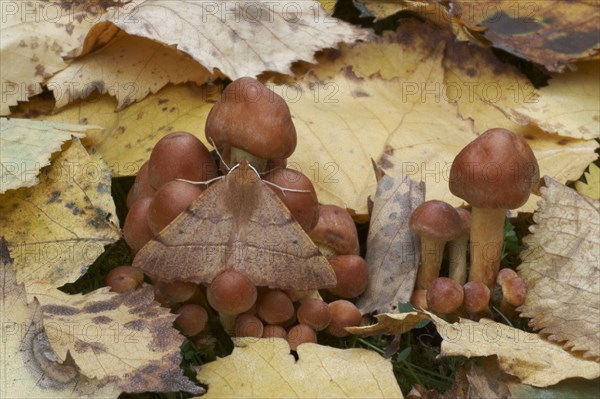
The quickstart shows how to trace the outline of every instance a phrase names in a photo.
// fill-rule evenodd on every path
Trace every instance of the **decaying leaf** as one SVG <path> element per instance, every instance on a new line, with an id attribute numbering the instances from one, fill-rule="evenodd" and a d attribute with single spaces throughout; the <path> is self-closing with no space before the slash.
<path id="1" fill-rule="evenodd" d="M 567 8 L 558 0 L 535 0 L 524 2 L 516 2 L 512 0 L 492 0 L 484 2 L 475 2 L 468 0 L 453 0 L 449 2 L 454 14 L 461 18 L 461 22 L 468 29 L 479 33 L 494 46 L 520 57 L 542 65 L 552 72 L 561 72 L 574 61 L 590 59 L 600 51 L 600 15 L 597 2 L 586 0 L 572 1 Z"/>
<path id="2" fill-rule="evenodd" d="M 418 9 L 429 5 L 428 1 L 402 0 L 357 0 L 353 2 L 362 12 L 363 16 L 374 16 L 376 21 L 386 18 L 401 11 L 408 10 L 418 10 Z"/>
<path id="3" fill-rule="evenodd" d="M 363 349 L 348 349 L 344 350 L 310 343 L 302 344 L 297 349 L 299 360 L 295 360 L 286 341 L 279 339 L 234 338 L 235 347 L 233 353 L 229 356 L 203 366 L 198 371 L 198 381 L 208 384 L 207 394 L 203 398 L 221 398 L 225 397 L 248 398 L 280 398 L 284 397 L 303 398 L 389 398 L 399 399 L 403 397 L 393 373 L 391 363 L 375 352 Z"/>
<path id="4" fill-rule="evenodd" d="M 374 316 L 377 320 L 377 323 L 369 326 L 353 327 L 347 327 L 346 330 L 355 335 L 368 335 L 383 334 L 392 335 L 401 334 L 409 331 L 422 322 L 430 319 L 427 315 L 421 312 L 408 312 L 404 313 L 386 313 L 378 314 Z"/>
<path id="5" fill-rule="evenodd" d="M 590 198 L 596 200 L 600 200 L 600 167 L 594 164 L 590 164 L 588 171 L 584 173 L 585 178 L 586 182 L 576 181 L 575 186 L 577 192 Z"/>
<path id="6" fill-rule="evenodd" d="M 60 150 L 62 144 L 74 137 L 82 138 L 88 130 L 98 130 L 92 126 L 86 126 L 47 122 L 43 122 L 21 119 L 10 119 L 0 118 L 0 195 L 7 190 L 33 186 L 39 182 L 37 177 L 40 169 L 48 165 L 52 153 Z"/>
<path id="7" fill-rule="evenodd" d="M 265 286 L 284 289 L 310 290 L 333 287 L 337 284 L 334 270 L 278 197 L 261 179 L 245 160 L 220 181 L 214 183 L 182 213 L 136 254 L 133 264 L 151 276 L 166 281 L 180 280 L 198 283 L 209 283 L 221 272 L 232 269 L 243 273 L 257 286 Z"/>
<path id="8" fill-rule="evenodd" d="M 423 184 L 414 181 L 407 177 L 401 178 L 393 178 L 384 174 L 378 183 L 370 219 L 370 226 L 367 241 L 367 247 L 366 260 L 369 266 L 369 276 L 367 289 L 358 301 L 357 305 L 363 314 L 379 311 L 379 313 L 390 312 L 397 310 L 397 304 L 409 302 L 414 286 L 419 262 L 420 240 L 408 227 L 408 220 L 413 210 L 425 200 L 425 188 Z"/>
<path id="9" fill-rule="evenodd" d="M 16 105 L 18 101 L 26 101 L 29 97 L 42 91 L 42 82 L 51 75 L 67 66 L 63 59 L 83 43 L 86 34 L 98 18 L 98 14 L 103 12 L 101 3 L 29 0 L 25 1 L 2 1 L 2 39 L 0 49 L 3 55 L 0 62 L 2 94 L 0 102 L 0 115 L 8 115 L 10 106 Z"/>
<path id="10" fill-rule="evenodd" d="M 577 377 L 592 379 L 600 377 L 600 364 L 593 361 L 580 358 L 563 349 L 560 345 L 543 340 L 540 336 L 483 318 L 478 322 L 463 319 L 458 323 L 450 324 L 427 311 L 443 340 L 441 346 L 441 356 L 463 356 L 467 357 L 492 356 L 497 356 L 500 368 L 505 372 L 519 378 L 523 383 L 538 387 L 550 386 L 568 378 Z"/>
<path id="11" fill-rule="evenodd" d="M 9 243 L 19 282 L 41 280 L 58 287 L 68 282 L 74 281 L 82 275 L 90 264 L 104 251 L 104 246 L 119 239 L 119 232 L 114 203 L 111 196 L 111 176 L 106 165 L 97 153 L 88 154 L 78 139 L 74 139 L 70 147 L 54 160 L 49 168 L 43 170 L 39 178 L 41 182 L 37 186 L 10 191 L 0 196 L 0 230 Z"/>
<path id="12" fill-rule="evenodd" d="M 522 124 L 535 123 L 544 130 L 550 132 L 555 132 L 563 136 L 585 139 L 600 139 L 600 78 L 600 61 L 591 61 L 577 64 L 577 71 L 567 71 L 562 74 L 553 74 L 548 86 L 540 88 L 535 95 L 508 111 L 513 119 Z"/>
<path id="13" fill-rule="evenodd" d="M 49 341 L 62 331 L 52 326 L 44 330 L 41 320 L 41 311 L 37 303 L 27 304 L 26 294 L 23 285 L 18 285 L 6 241 L 0 237 L 0 322 L 2 326 L 0 333 L 0 397 L 8 399 L 35 398 L 54 398 L 58 399 L 73 398 L 116 398 L 120 392 L 112 382 L 101 382 L 82 376 L 70 357 L 61 363 L 52 348 Z"/>
<path id="14" fill-rule="evenodd" d="M 99 50 L 74 61 L 66 68 L 55 75 L 46 84 L 54 93 L 57 109 L 80 98 L 85 98 L 93 92 L 106 93 L 117 98 L 119 110 L 146 97 L 150 93 L 155 93 L 169 83 L 173 84 L 193 82 L 199 85 L 206 83 L 212 76 L 209 72 L 185 54 L 155 41 L 137 36 L 131 36 L 121 32 L 112 40 Z"/>
<path id="15" fill-rule="evenodd" d="M 331 17 L 321 8 L 319 2 L 311 0 L 297 2 L 289 0 L 274 2 L 263 0 L 251 2 L 216 2 L 208 0 L 191 1 L 137 0 L 125 11 L 118 9 L 108 11 L 106 19 L 130 34 L 150 38 L 169 45 L 174 45 L 180 50 L 188 54 L 211 72 L 216 68 L 232 79 L 248 76 L 254 77 L 265 71 L 271 71 L 290 74 L 290 65 L 297 60 L 311 61 L 315 52 L 323 48 L 333 47 L 342 42 L 352 42 L 368 37 L 366 31 Z"/>
<path id="16" fill-rule="evenodd" d="M 204 86 L 200 88 L 181 85 L 165 87 L 156 94 L 151 94 L 138 103 L 133 104 L 118 112 L 114 112 L 117 105 L 115 99 L 107 95 L 91 97 L 84 101 L 79 101 L 67 106 L 57 114 L 39 117 L 45 120 L 62 122 L 99 125 L 105 129 L 101 132 L 90 131 L 83 143 L 88 147 L 96 148 L 103 156 L 114 176 L 128 176 L 136 174 L 143 163 L 148 160 L 153 147 L 163 136 L 175 131 L 186 131 L 195 135 L 207 144 L 204 136 L 203 129 L 207 115 L 213 105 L 220 97 L 220 86 Z M 32 101 L 26 106 L 22 106 L 21 117 L 35 116 L 38 112 L 37 108 L 43 108 L 42 113 L 46 112 L 49 105 Z"/>
<path id="17" fill-rule="evenodd" d="M 68 295 L 43 283 L 27 284 L 27 294 L 29 298 L 35 297 L 40 303 L 44 328 L 48 331 L 52 328 L 57 328 L 60 333 L 50 339 L 50 345 L 60 360 L 64 361 L 70 355 L 83 375 L 103 381 L 114 381 L 123 392 L 172 391 L 181 390 L 194 393 L 204 392 L 184 376 L 179 366 L 181 359 L 180 347 L 185 338 L 171 325 L 176 316 L 155 302 L 153 289 L 148 287 L 121 294 L 109 292 L 109 287 L 101 288 L 85 295 Z"/>
<path id="18" fill-rule="evenodd" d="M 531 318 L 529 324 L 550 340 L 562 344 L 569 350 L 583 353 L 583 357 L 600 360 L 600 264 L 600 202 L 583 196 L 550 178 L 544 177 L 545 185 L 541 190 L 543 199 L 538 210 L 534 215 L 535 225 L 529 228 L 532 234 L 524 238 L 523 242 L 528 248 L 520 255 L 523 261 L 519 268 L 519 274 L 527 282 L 528 291 L 525 303 L 520 309 L 522 316 Z"/>

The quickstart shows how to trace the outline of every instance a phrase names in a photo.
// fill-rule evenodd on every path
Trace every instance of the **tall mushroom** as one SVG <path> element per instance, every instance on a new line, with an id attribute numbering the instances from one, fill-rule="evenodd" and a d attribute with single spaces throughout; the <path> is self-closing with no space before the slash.
<path id="1" fill-rule="evenodd" d="M 470 242 L 470 266 L 469 281 L 480 281 L 492 288 L 499 269 L 503 240 L 505 213 L 509 209 L 518 208 L 526 202 L 532 189 L 539 182 L 539 168 L 535 157 L 527 142 L 508 130 L 496 127 L 487 131 L 466 146 L 455 158 L 451 168 L 449 187 L 451 192 L 472 205 L 472 220 Z"/>
<path id="2" fill-rule="evenodd" d="M 445 243 L 456 237 L 460 232 L 462 227 L 460 218 L 455 208 L 445 202 L 437 200 L 431 200 L 423 203 L 416 208 L 410 216 L 409 227 L 412 231 L 420 236 L 421 240 L 421 264 L 418 271 L 416 289 L 427 289 L 430 283 L 439 276 Z"/>
<path id="3" fill-rule="evenodd" d="M 245 158 L 260 171 L 264 171 L 267 159 L 285 159 L 292 154 L 296 146 L 296 131 L 292 121 L 289 109 L 284 99 L 269 89 L 256 79 L 244 77 L 233 81 L 223 92 L 220 100 L 213 106 L 206 120 L 205 133 L 207 140 L 214 143 L 222 155 L 231 150 L 229 162 L 235 164 Z"/>

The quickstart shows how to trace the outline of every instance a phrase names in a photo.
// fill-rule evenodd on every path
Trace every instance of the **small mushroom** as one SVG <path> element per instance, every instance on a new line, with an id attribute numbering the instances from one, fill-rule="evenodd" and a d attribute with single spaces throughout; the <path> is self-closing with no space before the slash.
<path id="1" fill-rule="evenodd" d="M 263 331 L 262 338 L 278 338 L 287 339 L 287 332 L 283 327 L 276 325 L 265 325 Z"/>
<path id="2" fill-rule="evenodd" d="M 117 266 L 108 273 L 105 279 L 105 284 L 111 287 L 111 291 L 119 293 L 122 293 L 139 288 L 142 284 L 144 279 L 144 274 L 140 269 L 127 265 Z"/>
<path id="3" fill-rule="evenodd" d="M 305 232 L 309 233 L 317 224 L 319 217 L 319 206 L 317 196 L 313 184 L 305 175 L 298 171 L 286 168 L 276 168 L 267 173 L 263 179 L 278 186 L 276 187 L 269 185 L 269 186 L 286 206 L 294 218 L 298 222 Z"/>
<path id="4" fill-rule="evenodd" d="M 147 218 L 148 224 L 153 233 L 156 235 L 175 219 L 181 213 L 190 206 L 193 201 L 201 195 L 205 188 L 184 182 L 175 180 L 163 184 L 153 197 L 148 210 Z"/>
<path id="5" fill-rule="evenodd" d="M 236 317 L 235 328 L 235 335 L 238 337 L 251 337 L 262 338 L 264 331 L 264 326 L 261 320 L 256 317 L 257 316 L 247 314 L 243 314 Z"/>
<path id="6" fill-rule="evenodd" d="M 188 301 L 198 292 L 198 285 L 192 282 L 178 281 L 167 282 L 158 280 L 154 284 L 154 290 L 155 300 L 163 305 L 170 306 Z"/>
<path id="7" fill-rule="evenodd" d="M 348 254 L 359 255 L 359 246 L 357 229 L 352 218 L 346 210 L 334 205 L 321 205 L 319 208 L 319 218 L 317 224 L 308 236 L 315 242 L 325 257 L 330 258 L 337 255 L 344 255 Z"/>
<path id="8" fill-rule="evenodd" d="M 295 311 L 293 303 L 287 295 L 282 290 L 270 290 L 260 295 L 256 303 L 257 314 L 259 318 L 268 324 L 275 324 L 279 325 L 284 323 L 293 318 Z"/>
<path id="9" fill-rule="evenodd" d="M 198 138 L 187 132 L 174 132 L 165 136 L 157 142 L 152 151 L 148 163 L 148 181 L 153 188 L 158 190 L 163 184 L 176 179 L 184 179 L 194 181 L 206 181 L 217 176 L 217 168 L 208 150 Z"/>
<path id="10" fill-rule="evenodd" d="M 438 277 L 432 281 L 427 290 L 427 301 L 428 309 L 435 313 L 442 315 L 452 315 L 459 310 L 463 303 L 464 297 L 463 287 L 462 287 L 452 279 L 444 277 Z"/>
<path id="11" fill-rule="evenodd" d="M 190 337 L 200 333 L 205 329 L 208 321 L 208 314 L 202 306 L 194 304 L 185 304 L 179 308 L 176 312 L 178 316 L 175 320 L 175 324 L 185 336 Z"/>
<path id="12" fill-rule="evenodd" d="M 490 314 L 489 307 L 491 292 L 489 288 L 483 282 L 471 281 L 463 285 L 464 299 L 463 306 L 466 311 L 474 317 L 478 317 Z"/>
<path id="13" fill-rule="evenodd" d="M 359 326 L 362 320 L 362 316 L 359 310 L 353 303 L 346 300 L 341 299 L 329 303 L 329 307 L 331 315 L 331 320 L 326 330 L 331 335 L 337 337 L 344 337 L 349 335 L 350 333 L 345 330 L 345 327 L 352 327 Z"/>
<path id="14" fill-rule="evenodd" d="M 467 280 L 467 256 L 468 242 L 470 234 L 471 220 L 471 215 L 469 211 L 463 208 L 456 208 L 461 221 L 461 231 L 456 237 L 447 244 L 449 263 L 449 277 L 453 279 L 460 285 L 464 285 Z"/>
<path id="15" fill-rule="evenodd" d="M 439 276 L 445 244 L 456 237 L 460 232 L 462 227 L 460 218 L 455 208 L 445 202 L 437 200 L 431 200 L 423 203 L 416 208 L 411 215 L 409 221 L 409 228 L 421 237 L 421 264 L 418 271 L 416 287 L 419 289 L 428 289 L 429 284 Z"/>
<path id="16" fill-rule="evenodd" d="M 331 320 L 331 315 L 329 307 L 323 300 L 311 298 L 303 301 L 300 305 L 297 311 L 297 316 L 299 323 L 307 325 L 316 331 L 321 331 L 328 327 Z"/>
<path id="17" fill-rule="evenodd" d="M 226 270 L 215 277 L 207 288 L 207 299 L 211 307 L 219 312 L 221 323 L 226 331 L 231 334 L 234 330 L 235 316 L 245 312 L 252 308 L 257 299 L 257 289 L 250 279 L 242 273 L 232 270 Z"/>
<path id="18" fill-rule="evenodd" d="M 527 284 L 523 279 L 517 276 L 515 277 L 509 277 L 505 275 L 498 283 L 500 285 L 502 292 L 502 298 L 500 306 L 500 310 L 504 315 L 510 319 L 515 319 L 517 316 L 516 308 L 524 304 L 527 292 Z"/>
<path id="19" fill-rule="evenodd" d="M 289 109 L 284 99 L 269 89 L 256 79 L 244 77 L 234 81 L 225 88 L 219 101 L 213 106 L 207 118 L 205 128 L 205 134 L 208 141 L 214 143 L 220 153 L 224 154 L 226 150 L 231 150 L 231 159 L 227 160 L 230 164 L 236 164 L 245 159 L 260 171 L 264 171 L 267 159 L 281 159 L 288 158 L 293 152 L 296 146 L 296 132 Z"/>
<path id="20" fill-rule="evenodd" d="M 289 329 L 287 335 L 287 339 L 291 350 L 296 351 L 299 345 L 305 343 L 317 343 L 317 338 L 316 334 L 314 330 L 308 326 L 304 324 L 299 324 Z"/>
<path id="21" fill-rule="evenodd" d="M 369 275 L 368 266 L 365 260 L 361 257 L 357 255 L 339 255 L 329 259 L 329 261 L 334 270 L 338 282 L 334 288 L 329 288 L 328 291 L 334 295 L 344 299 L 349 299 L 357 297 L 364 292 L 367 287 Z"/>
<path id="22" fill-rule="evenodd" d="M 134 183 L 128 193 L 126 202 L 129 209 L 135 202 L 141 198 L 146 197 L 153 197 L 156 191 L 149 183 L 148 178 L 148 162 L 146 161 L 141 167 L 138 172 L 135 179 Z"/>
<path id="23" fill-rule="evenodd" d="M 412 306 L 416 309 L 428 309 L 427 302 L 427 290 L 423 289 L 415 289 L 412 294 L 411 297 L 410 302 Z"/>
<path id="24" fill-rule="evenodd" d="M 134 255 L 148 242 L 154 237 L 154 234 L 150 228 L 147 221 L 147 217 L 152 197 L 143 197 L 138 200 L 132 205 L 127 214 L 123 227 L 123 235 L 126 242 Z"/>
<path id="25" fill-rule="evenodd" d="M 496 128 L 487 131 L 466 146 L 455 158 L 451 168 L 449 186 L 452 193 L 466 201 L 472 206 L 472 221 L 470 241 L 470 266 L 469 281 L 481 281 L 492 289 L 499 267 L 504 235 L 504 225 L 506 210 L 517 208 L 524 204 L 539 180 L 539 169 L 535 156 L 526 141 L 506 129 Z"/>

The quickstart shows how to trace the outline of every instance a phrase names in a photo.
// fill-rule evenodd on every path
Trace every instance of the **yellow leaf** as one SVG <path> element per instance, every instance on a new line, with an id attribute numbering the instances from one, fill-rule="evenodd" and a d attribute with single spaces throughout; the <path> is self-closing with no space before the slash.
<path id="1" fill-rule="evenodd" d="M 577 64 L 577 71 L 567 71 L 562 74 L 553 74 L 548 85 L 539 89 L 537 95 L 529 100 L 523 102 L 509 111 L 512 118 L 521 124 L 534 123 L 549 132 L 555 132 L 561 135 L 575 138 L 588 139 L 600 139 L 600 78 L 600 61 L 591 61 Z"/>
<path id="2" fill-rule="evenodd" d="M 378 314 L 374 316 L 377 319 L 377 323 L 373 325 L 357 327 L 346 327 L 346 330 L 355 335 L 364 335 L 383 334 L 392 335 L 401 334 L 409 331 L 414 328 L 417 324 L 430 319 L 426 314 L 419 312 L 408 312 L 406 313 L 386 313 Z"/>
<path id="3" fill-rule="evenodd" d="M 600 21 L 597 0 L 580 0 L 570 2 L 568 7 L 564 7 L 564 3 L 559 0 L 533 0 L 525 2 L 510 0 L 491 0 L 484 2 L 474 2 L 470 0 L 452 0 L 450 9 L 468 29 L 480 32 L 484 39 L 492 43 L 492 45 L 520 57 L 542 65 L 552 72 L 561 72 L 574 61 L 588 59 L 597 54 L 599 49 L 598 36 L 598 28 Z"/>
<path id="4" fill-rule="evenodd" d="M 206 144 L 204 136 L 204 126 L 206 118 L 212 106 L 220 97 L 220 86 L 205 86 L 201 88 L 179 85 L 166 87 L 155 94 L 151 94 L 138 103 L 133 104 L 119 112 L 114 112 L 116 101 L 107 95 L 89 98 L 85 101 L 79 101 L 67 106 L 59 113 L 41 117 L 45 120 L 71 123 L 92 124 L 102 126 L 105 131 L 89 133 L 84 143 L 86 147 L 96 148 L 103 156 L 114 176 L 135 175 L 141 166 L 149 157 L 152 149 L 158 140 L 173 131 L 187 131 L 197 136 Z M 29 111 L 27 107 L 23 107 L 26 115 Z"/>
<path id="5" fill-rule="evenodd" d="M 322 8 L 330 15 L 332 15 L 334 11 L 336 4 L 337 0 L 319 0 L 319 2 Z"/>
<path id="6" fill-rule="evenodd" d="M 590 164 L 588 171 L 584 173 L 586 182 L 576 181 L 575 186 L 576 190 L 581 194 L 585 195 L 595 200 L 600 200 L 600 167 L 594 164 Z"/>
<path id="7" fill-rule="evenodd" d="M 539 387 L 543 387 L 553 385 L 567 378 L 578 377 L 592 379 L 600 377 L 600 364 L 593 361 L 582 359 L 562 349 L 561 346 L 544 340 L 537 335 L 530 333 L 487 319 L 483 319 L 478 322 L 463 319 L 458 323 L 451 324 L 430 313 L 425 312 L 430 316 L 443 340 L 441 346 L 441 356 L 463 356 L 467 357 L 492 356 L 497 356 L 500 368 L 505 372 L 519 378 L 523 383 Z"/>
<path id="8" fill-rule="evenodd" d="M 428 6 L 430 4 L 426 1 L 404 0 L 358 0 L 354 3 L 357 4 L 359 9 L 374 16 L 376 21 L 383 19 L 405 10 L 413 10 Z"/>
<path id="9" fill-rule="evenodd" d="M 77 2 L 62 3 L 49 1 L 28 0 L 19 2 L 2 1 L 2 14 L 0 56 L 2 96 L 0 103 L 0 115 L 10 114 L 9 106 L 17 105 L 17 101 L 26 101 L 28 97 L 40 93 L 45 79 L 68 65 L 62 59 L 82 44 L 86 34 L 98 17 L 97 13 L 104 10 L 100 7 Z"/>
<path id="10" fill-rule="evenodd" d="M 528 248 L 521 254 L 522 263 L 519 267 L 519 274 L 527 282 L 528 292 L 524 306 L 519 308 L 523 316 L 531 318 L 529 324 L 552 341 L 562 343 L 568 350 L 582 352 L 584 357 L 600 360 L 600 315 L 598 311 L 600 307 L 600 202 L 582 196 L 573 190 L 545 176 L 545 187 L 541 189 L 543 200 L 534 216 L 535 225 L 529 228 L 532 233 L 523 240 Z"/>
<path id="11" fill-rule="evenodd" d="M 56 102 L 56 107 L 60 108 L 80 98 L 85 98 L 93 92 L 107 93 L 117 98 L 119 110 L 146 97 L 150 93 L 155 93 L 169 83 L 195 82 L 200 85 L 207 82 L 211 76 L 209 72 L 185 54 L 155 41 L 137 36 L 131 36 L 121 32 L 119 35 L 99 50 L 79 59 L 74 60 L 69 66 L 52 77 L 47 84 L 48 88 L 53 91 Z"/>
<path id="12" fill-rule="evenodd" d="M 50 157 L 53 152 L 60 150 L 62 144 L 74 137 L 83 138 L 86 131 L 96 129 L 92 126 L 86 126 L 46 122 L 40 122 L 22 119 L 10 119 L 0 118 L 0 194 L 8 190 L 32 186 L 38 183 L 39 170 L 50 163 Z"/>
<path id="13" fill-rule="evenodd" d="M 199 369 L 197 377 L 200 382 L 208 384 L 209 388 L 203 398 L 312 398 L 403 398 L 402 394 L 393 373 L 391 363 L 375 352 L 362 349 L 340 349 L 308 343 L 300 345 L 297 349 L 299 360 L 295 360 L 286 341 L 279 339 L 234 338 L 235 347 L 233 353 L 229 356 L 203 366 Z"/>
<path id="14" fill-rule="evenodd" d="M 81 374 L 71 360 L 60 362 L 50 346 L 49 338 L 41 323 L 41 311 L 37 303 L 27 304 L 26 294 L 23 285 L 18 285 L 6 241 L 0 238 L 0 301 L 2 308 L 0 315 L 1 330 L 0 335 L 2 344 L 0 352 L 0 398 L 54 398 L 58 399 L 73 398 L 116 398 L 120 392 L 112 382 L 89 379 Z"/>
<path id="15" fill-rule="evenodd" d="M 76 138 L 69 148 L 53 161 L 51 166 L 40 173 L 40 184 L 31 188 L 24 188 L 9 191 L 0 197 L 0 230 L 9 242 L 19 282 L 41 280 L 57 286 L 74 281 L 82 275 L 90 264 L 104 251 L 104 246 L 119 239 L 119 231 L 115 208 L 111 195 L 111 176 L 105 164 L 96 152 L 89 155 Z"/>
<path id="16" fill-rule="evenodd" d="M 216 2 L 209 0 L 191 1 L 137 0 L 125 11 L 118 9 L 108 12 L 106 19 L 130 34 L 149 38 L 171 45 L 188 54 L 211 72 L 216 68 L 232 79 L 247 76 L 255 77 L 266 70 L 289 74 L 291 64 L 298 60 L 312 60 L 315 52 L 323 48 L 333 47 L 341 42 L 351 42 L 368 37 L 366 31 L 331 17 L 321 8 L 319 2 L 311 0 L 297 2 L 289 0 L 274 2 L 263 0 L 252 2 Z"/>
<path id="17" fill-rule="evenodd" d="M 176 316 L 155 302 L 153 289 L 148 287 L 121 294 L 109 292 L 109 287 L 101 288 L 85 295 L 68 295 L 44 283 L 26 284 L 28 298 L 35 297 L 40 303 L 43 316 L 43 323 L 49 337 L 50 345 L 60 360 L 65 362 L 68 354 L 85 376 L 102 380 L 115 381 L 121 390 L 127 392 L 168 391 L 177 391 L 182 390 L 194 393 L 203 393 L 202 389 L 196 386 L 184 376 L 179 366 L 181 359 L 180 347 L 185 338 L 171 325 Z"/>

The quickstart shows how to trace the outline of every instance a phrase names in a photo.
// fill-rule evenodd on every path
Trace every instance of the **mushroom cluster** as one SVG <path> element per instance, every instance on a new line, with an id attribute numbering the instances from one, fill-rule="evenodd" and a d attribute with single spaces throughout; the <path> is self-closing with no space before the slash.
<path id="1" fill-rule="evenodd" d="M 319 204 L 312 182 L 301 172 L 287 167 L 287 159 L 296 148 L 296 132 L 288 106 L 283 99 L 255 79 L 241 78 L 228 85 L 208 115 L 205 127 L 206 140 L 216 148 L 214 156 L 195 135 L 184 132 L 171 133 L 158 141 L 151 153 L 149 160 L 142 166 L 128 195 L 127 202 L 129 210 L 124 227 L 124 237 L 134 255 L 202 195 L 207 186 L 190 183 L 212 181 L 240 162 L 249 162 L 261 175 L 298 223 L 331 264 L 338 284 L 320 292 L 277 288 L 277 281 L 268 286 L 256 286 L 248 275 L 238 269 L 228 269 L 201 284 L 185 281 L 162 281 L 151 276 L 156 300 L 178 314 L 175 325 L 197 345 L 210 341 L 209 315 L 217 314 L 224 329 L 231 335 L 241 336 L 286 338 L 293 350 L 302 342 L 316 342 L 318 332 L 323 331 L 338 337 L 349 335 L 343 327 L 360 325 L 362 314 L 351 301 L 363 293 L 368 283 L 368 265 L 359 254 L 358 234 L 353 220 L 346 210 L 336 206 Z M 105 281 L 113 290 L 120 292 L 138 287 L 145 276 L 137 269 L 127 266 L 131 271 L 110 271 L 118 274 Z M 326 304 L 321 294 L 331 301 Z"/>
<path id="2" fill-rule="evenodd" d="M 514 317 L 516 307 L 522 305 L 526 294 L 526 284 L 510 269 L 499 270 L 504 238 L 504 227 L 507 210 L 515 209 L 523 205 L 539 181 L 539 169 L 536 158 L 526 141 L 506 129 L 496 128 L 485 132 L 462 149 L 455 158 L 450 171 L 449 189 L 455 195 L 466 201 L 471 206 L 471 212 L 461 208 L 456 209 L 444 202 L 435 200 L 425 202 L 415 209 L 409 221 L 410 229 L 421 238 L 421 261 L 415 289 L 411 301 L 415 307 L 426 307 L 435 312 L 445 316 L 464 315 L 474 318 L 491 315 L 489 304 L 494 296 L 492 291 L 501 291 L 500 310 L 508 317 Z M 448 277 L 439 276 L 445 247 L 448 254 Z M 467 248 L 470 255 L 467 283 Z"/>

